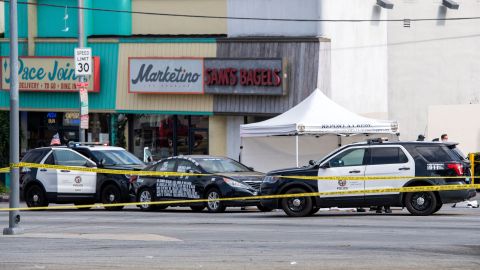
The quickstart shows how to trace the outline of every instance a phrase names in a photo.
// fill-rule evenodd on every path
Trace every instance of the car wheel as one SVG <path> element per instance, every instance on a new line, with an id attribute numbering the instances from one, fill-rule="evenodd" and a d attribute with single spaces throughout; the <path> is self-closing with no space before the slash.
<path id="1" fill-rule="evenodd" d="M 102 191 L 101 196 L 101 200 L 106 210 L 110 210 L 112 211 L 119 210 L 123 209 L 124 206 L 105 206 L 105 205 L 110 204 L 122 203 L 121 202 L 121 193 L 118 187 L 114 185 L 110 184 L 105 187 Z"/>
<path id="2" fill-rule="evenodd" d="M 293 217 L 303 217 L 311 215 L 314 208 L 313 205 L 313 201 L 311 197 L 292 197 L 288 198 L 284 198 L 281 202 L 282 208 L 287 215 Z M 286 194 L 290 194 L 305 193 L 306 191 L 301 188 L 292 188 L 287 191 Z"/>
<path id="3" fill-rule="evenodd" d="M 25 193 L 25 200 L 28 207 L 45 207 L 49 205 L 49 203 L 47 200 L 46 195 L 43 189 L 39 185 L 35 184 L 30 186 L 29 186 Z"/>
<path id="4" fill-rule="evenodd" d="M 137 197 L 137 202 L 142 203 L 147 203 L 145 204 L 140 204 L 138 205 L 141 210 L 146 211 L 151 211 L 158 207 L 155 206 L 157 205 L 147 204 L 151 202 L 152 202 L 153 194 L 150 189 L 144 188 L 139 191 Z"/>
<path id="5" fill-rule="evenodd" d="M 444 205 L 440 202 L 438 202 L 435 209 L 433 213 L 434 213 L 438 212 L 442 207 Z"/>
<path id="6" fill-rule="evenodd" d="M 194 212 L 200 212 L 206 207 L 202 205 L 203 206 L 190 206 L 191 210 Z"/>
<path id="7" fill-rule="evenodd" d="M 264 205 L 258 204 L 260 205 L 257 205 L 258 210 L 262 212 L 269 212 L 273 211 L 273 209 L 268 207 L 262 206 Z"/>
<path id="8" fill-rule="evenodd" d="M 214 213 L 220 213 L 224 212 L 226 208 L 223 202 L 219 200 L 221 197 L 220 191 L 216 188 L 212 188 L 207 192 L 206 197 L 208 201 L 207 201 L 206 205 L 209 212 Z"/>
<path id="9" fill-rule="evenodd" d="M 408 193 L 405 197 L 405 205 L 408 211 L 413 215 L 425 216 L 434 213 L 437 206 L 437 200 L 435 194 L 432 192 L 417 192 L 413 193 Z"/>

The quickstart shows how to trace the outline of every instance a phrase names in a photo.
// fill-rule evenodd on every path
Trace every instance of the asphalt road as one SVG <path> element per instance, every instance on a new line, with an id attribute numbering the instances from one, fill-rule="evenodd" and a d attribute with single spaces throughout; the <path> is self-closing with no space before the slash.
<path id="1" fill-rule="evenodd" d="M 0 269 L 256 269 L 437 269 L 480 269 L 480 209 L 453 208 L 446 206 L 436 215 L 425 217 L 416 217 L 396 208 L 392 214 L 358 213 L 339 211 L 318 212 L 315 216 L 306 218 L 289 218 L 281 211 L 266 213 L 257 212 L 254 208 L 244 211 L 233 209 L 224 214 L 192 213 L 186 208 L 173 208 L 156 212 L 142 212 L 133 207 L 121 212 L 111 212 L 98 209 L 86 211 L 71 210 L 32 212 L 22 212 L 22 224 L 25 234 L 18 236 L 0 236 Z M 8 213 L 0 212 L 0 223 L 8 227 Z M 1 203 L 0 207 L 7 207 L 6 203 Z"/>

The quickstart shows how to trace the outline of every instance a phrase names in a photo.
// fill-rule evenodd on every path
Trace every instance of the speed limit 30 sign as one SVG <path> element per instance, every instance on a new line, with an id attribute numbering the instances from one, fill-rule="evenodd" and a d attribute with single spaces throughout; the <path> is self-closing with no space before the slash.
<path id="1" fill-rule="evenodd" d="M 92 59 L 91 48 L 76 48 L 74 49 L 75 61 L 75 75 L 77 76 L 81 76 L 92 75 Z"/>

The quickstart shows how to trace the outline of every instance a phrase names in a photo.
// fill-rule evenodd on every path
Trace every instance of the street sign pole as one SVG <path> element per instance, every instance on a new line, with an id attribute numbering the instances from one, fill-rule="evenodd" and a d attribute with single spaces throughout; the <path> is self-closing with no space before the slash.
<path id="1" fill-rule="evenodd" d="M 78 0 L 78 44 L 79 48 L 83 48 L 85 43 L 84 40 L 84 25 L 83 14 L 84 16 L 83 9 L 83 0 Z M 85 126 L 80 123 L 79 128 L 80 143 L 81 142 L 85 142 L 85 131 L 84 127 Z M 79 101 L 80 108 L 80 118 L 82 117 L 82 103 L 81 96 L 82 98 L 81 88 L 79 88 L 79 94 L 80 102 Z M 79 78 L 79 82 L 82 83 L 86 82 L 86 79 L 84 75 L 80 75 Z M 88 113 L 87 115 L 87 124 L 88 122 Z M 88 91 L 87 93 L 87 98 L 88 96 Z M 74 69 L 77 70 L 77 67 Z M 82 122 L 82 119 L 79 121 Z"/>
<path id="2" fill-rule="evenodd" d="M 18 35 L 17 22 L 17 0 L 10 0 L 10 74 L 11 78 L 10 85 L 10 163 L 15 164 L 19 162 L 19 93 L 18 70 Z M 19 208 L 19 168 L 11 168 L 10 194 L 9 203 L 10 208 Z M 20 211 L 9 211 L 9 227 L 3 230 L 3 235 L 14 235 L 23 233 L 23 229 L 19 227 L 20 217 Z"/>

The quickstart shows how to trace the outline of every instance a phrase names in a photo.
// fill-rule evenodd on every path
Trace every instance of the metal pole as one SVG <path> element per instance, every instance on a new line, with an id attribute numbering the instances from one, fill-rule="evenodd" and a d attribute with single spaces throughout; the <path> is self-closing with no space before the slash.
<path id="1" fill-rule="evenodd" d="M 84 38 L 84 21 L 83 14 L 84 16 L 83 9 L 84 0 L 78 0 L 78 44 L 79 48 L 83 48 L 85 43 Z M 79 136 L 80 142 L 85 142 L 85 129 L 83 129 L 80 124 L 79 129 Z M 81 118 L 81 107 L 80 94 L 80 90 L 79 92 L 79 115 Z M 79 82 L 85 82 L 86 77 L 82 76 L 79 76 Z"/>
<path id="2" fill-rule="evenodd" d="M 17 17 L 17 0 L 10 0 L 10 74 L 11 78 L 10 85 L 10 163 L 15 164 L 19 162 L 19 93 L 18 70 L 18 40 Z M 11 172 L 9 208 L 19 208 L 19 168 L 12 168 Z M 9 227 L 3 229 L 3 234 L 8 235 L 20 234 L 24 231 L 19 227 L 20 215 L 19 211 L 9 211 Z"/>
<path id="3" fill-rule="evenodd" d="M 471 153 L 470 156 L 471 172 L 471 184 L 474 185 L 475 185 L 475 170 L 474 172 L 475 164 L 475 154 Z"/>

